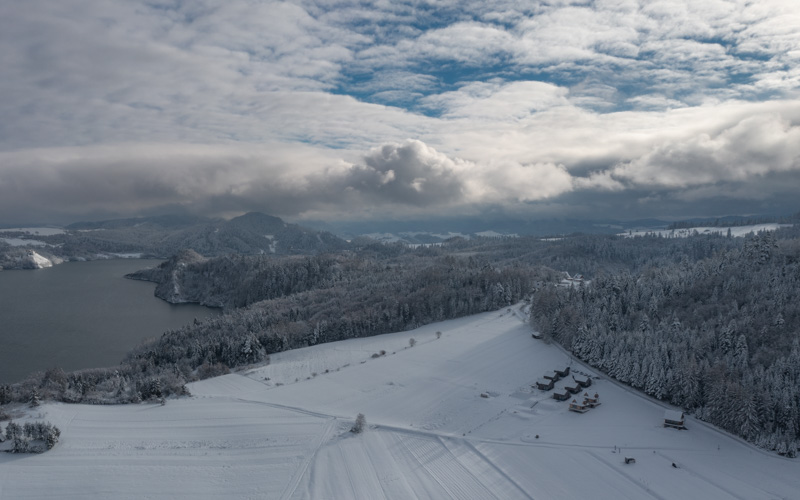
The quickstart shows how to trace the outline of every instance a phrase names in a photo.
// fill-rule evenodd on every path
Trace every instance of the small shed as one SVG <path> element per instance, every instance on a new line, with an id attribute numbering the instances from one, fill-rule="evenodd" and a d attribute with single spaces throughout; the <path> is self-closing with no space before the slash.
<path id="1" fill-rule="evenodd" d="M 585 388 L 589 387 L 592 383 L 592 379 L 588 376 L 580 375 L 573 375 L 573 380 Z"/>
<path id="2" fill-rule="evenodd" d="M 574 382 L 567 382 L 565 385 L 565 389 L 571 393 L 573 394 L 577 394 L 581 389 L 581 387 L 578 383 L 573 381 Z"/>
<path id="3" fill-rule="evenodd" d="M 544 378 L 553 380 L 554 382 L 559 380 L 560 378 L 558 372 L 554 371 L 548 371 L 550 372 L 546 372 L 543 376 Z"/>
<path id="4" fill-rule="evenodd" d="M 588 393 L 584 393 L 584 404 L 589 407 L 592 408 L 599 406 L 601 404 L 599 400 L 599 396 L 596 392 L 593 396 L 589 396 Z"/>
<path id="5" fill-rule="evenodd" d="M 553 394 L 553 399 L 560 401 L 564 401 L 568 400 L 570 396 L 570 392 L 568 390 L 564 389 L 557 389 Z"/>
<path id="6" fill-rule="evenodd" d="M 539 379 L 538 379 L 536 383 L 536 387 L 541 390 L 545 390 L 545 391 L 553 389 L 554 385 L 554 381 L 552 379 L 543 378 Z"/>
<path id="7" fill-rule="evenodd" d="M 685 420 L 684 413 L 678 410 L 666 410 L 664 416 L 664 427 L 671 427 L 679 429 L 686 429 L 685 424 Z"/>
<path id="8" fill-rule="evenodd" d="M 558 368 L 554 371 L 561 377 L 565 377 L 570 374 L 570 366 L 567 366 L 563 368 Z"/>
<path id="9" fill-rule="evenodd" d="M 569 406 L 569 410 L 572 411 L 580 413 L 584 413 L 588 411 L 589 411 L 589 407 L 582 403 L 578 403 L 575 398 L 573 399 Z"/>

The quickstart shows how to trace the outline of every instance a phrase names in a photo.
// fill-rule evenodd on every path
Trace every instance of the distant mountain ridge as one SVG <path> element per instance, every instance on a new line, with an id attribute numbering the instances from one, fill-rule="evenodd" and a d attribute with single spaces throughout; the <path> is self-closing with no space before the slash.
<path id="1" fill-rule="evenodd" d="M 212 257 L 229 254 L 250 255 L 310 255 L 340 251 L 350 248 L 349 242 L 328 232 L 315 230 L 288 223 L 279 218 L 261 213 L 252 212 L 227 220 L 181 215 L 169 215 L 74 223 L 55 233 L 31 235 L 23 232 L 7 233 L 20 239 L 16 248 L 0 242 L 0 265 L 8 269 L 23 268 L 24 253 L 35 246 L 37 252 L 49 260 L 94 260 L 100 258 L 137 257 L 166 258 L 183 250 L 191 250 L 205 257 Z M 31 246 L 24 245 L 25 239 L 30 239 Z"/>
<path id="2" fill-rule="evenodd" d="M 218 220 L 188 216 L 165 216 L 73 224 L 67 228 L 80 231 L 79 240 L 86 243 L 105 243 L 122 245 L 126 248 L 118 251 L 138 251 L 159 256 L 167 256 L 184 249 L 190 249 L 204 256 L 212 256 L 234 253 L 246 255 L 272 254 L 281 255 L 322 253 L 341 250 L 348 247 L 348 242 L 330 233 L 313 230 L 285 222 L 280 218 L 260 213 L 252 212 L 229 220 Z"/>

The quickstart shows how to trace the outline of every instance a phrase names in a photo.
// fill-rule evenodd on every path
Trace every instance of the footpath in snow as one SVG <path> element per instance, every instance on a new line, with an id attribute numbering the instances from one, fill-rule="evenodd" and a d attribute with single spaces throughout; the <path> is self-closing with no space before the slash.
<path id="1" fill-rule="evenodd" d="M 599 394 L 602 405 L 583 414 L 568 411 L 568 402 L 553 401 L 551 392 L 531 388 L 545 372 L 571 364 L 572 371 L 597 376 L 555 346 L 533 339 L 517 307 L 431 325 L 413 331 L 321 345 L 273 355 L 269 365 L 191 384 L 192 397 L 155 404 L 101 407 L 50 403 L 30 412 L 61 427 L 62 441 L 48 453 L 36 456 L 0 454 L 0 499 L 47 498 L 196 498 L 399 499 L 417 498 L 490 499 L 596 498 L 623 499 L 795 499 L 800 497 L 800 462 L 769 454 L 690 418 L 686 432 L 662 427 L 664 406 L 607 380 L 596 378 L 589 390 Z M 365 414 L 369 428 L 360 436 L 349 432 L 357 413 Z M 634 457 L 637 463 L 625 465 L 624 457 Z"/>

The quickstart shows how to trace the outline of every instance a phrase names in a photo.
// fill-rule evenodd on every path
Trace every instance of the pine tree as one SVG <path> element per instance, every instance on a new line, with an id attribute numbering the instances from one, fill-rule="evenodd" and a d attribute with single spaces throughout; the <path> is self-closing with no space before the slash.
<path id="1" fill-rule="evenodd" d="M 366 421 L 365 417 L 363 413 L 359 413 L 356 418 L 354 425 L 351 429 L 351 432 L 358 434 L 363 432 L 366 428 Z"/>

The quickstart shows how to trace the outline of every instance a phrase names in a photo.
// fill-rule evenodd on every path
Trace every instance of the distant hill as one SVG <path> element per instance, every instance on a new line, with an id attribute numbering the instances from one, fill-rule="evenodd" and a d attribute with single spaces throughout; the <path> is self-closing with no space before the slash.
<path id="1" fill-rule="evenodd" d="M 498 236 L 552 236 L 578 233 L 587 234 L 613 234 L 632 229 L 664 229 L 670 222 L 658 219 L 642 219 L 627 221 L 607 219 L 602 220 L 564 219 L 559 218 L 543 219 L 533 219 L 513 217 L 499 217 L 495 218 L 472 216 L 462 217 L 434 217 L 416 220 L 341 221 L 305 221 L 304 223 L 313 228 L 330 231 L 351 239 L 362 235 L 383 242 L 400 241 L 412 244 L 421 244 L 442 242 L 454 236 L 462 236 L 466 237 L 491 235 Z"/>
<path id="2" fill-rule="evenodd" d="M 92 221 L 76 222 L 65 227 L 66 230 L 82 231 L 120 229 L 141 226 L 145 225 L 154 227 L 169 228 L 179 228 L 210 223 L 216 220 L 204 217 L 185 215 L 162 215 L 160 216 L 130 218 L 99 221 Z"/>
<path id="3" fill-rule="evenodd" d="M 349 248 L 348 242 L 328 232 L 314 230 L 285 222 L 280 218 L 260 213 L 249 213 L 229 220 L 224 220 L 182 215 L 170 215 L 73 223 L 57 234 L 37 236 L 37 250 L 48 256 L 54 256 L 66 259 L 93 259 L 105 257 L 168 257 L 186 248 L 208 257 L 230 254 L 251 255 L 306 255 L 333 252 Z"/>

